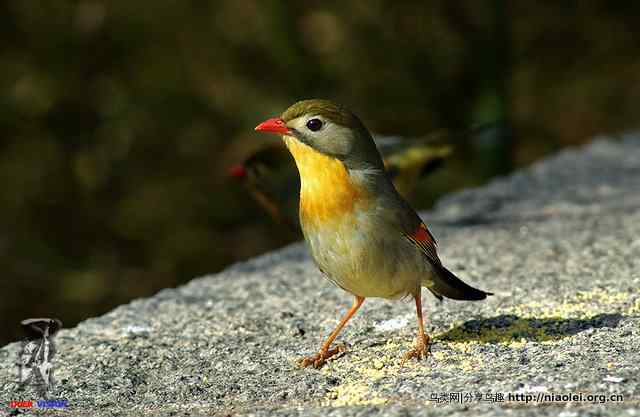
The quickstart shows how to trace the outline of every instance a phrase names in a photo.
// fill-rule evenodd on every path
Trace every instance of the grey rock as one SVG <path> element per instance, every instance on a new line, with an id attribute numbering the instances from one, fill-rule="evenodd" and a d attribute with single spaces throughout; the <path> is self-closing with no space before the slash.
<path id="1" fill-rule="evenodd" d="M 426 324 L 435 341 L 429 360 L 398 365 L 403 352 L 411 348 L 416 326 L 412 303 L 369 299 L 338 340 L 349 342 L 349 350 L 320 370 L 298 368 L 294 363 L 300 356 L 313 353 L 351 302 L 350 296 L 323 279 L 300 243 L 195 280 L 180 288 L 164 290 L 152 297 L 135 301 L 56 335 L 55 381 L 51 397 L 68 399 L 70 406 L 59 415 L 118 416 L 139 415 L 352 416 L 379 415 L 402 416 L 444 415 L 527 416 L 639 415 L 640 371 L 640 138 L 630 135 L 617 141 L 601 139 L 581 149 L 570 149 L 508 177 L 499 179 L 484 187 L 451 195 L 422 216 L 438 238 L 442 261 L 467 282 L 496 294 L 485 302 L 437 302 L 425 293 Z M 7 401 L 38 398 L 32 386 L 19 387 L 16 364 L 21 344 L 14 343 L 0 349 L 0 392 L 2 412 L 16 414 Z M 580 393 L 593 401 L 526 402 L 506 401 L 510 392 L 535 396 Z M 624 401 L 612 402 L 613 395 L 621 395 Z"/>

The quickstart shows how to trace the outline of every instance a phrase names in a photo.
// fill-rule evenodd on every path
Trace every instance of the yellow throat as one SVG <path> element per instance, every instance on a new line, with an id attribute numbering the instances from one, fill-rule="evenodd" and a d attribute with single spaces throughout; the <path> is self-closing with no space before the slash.
<path id="1" fill-rule="evenodd" d="M 284 135 L 284 140 L 296 163 L 300 176 L 301 187 L 300 192 L 300 218 L 305 227 L 315 227 L 325 224 L 329 221 L 338 220 L 352 213 L 357 206 L 367 202 L 366 190 L 354 183 L 343 163 L 339 160 L 323 154 L 291 137 Z"/>

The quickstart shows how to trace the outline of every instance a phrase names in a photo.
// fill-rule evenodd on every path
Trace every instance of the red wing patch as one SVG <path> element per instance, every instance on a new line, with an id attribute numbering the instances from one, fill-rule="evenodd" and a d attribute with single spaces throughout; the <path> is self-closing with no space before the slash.
<path id="1" fill-rule="evenodd" d="M 434 262 L 438 265 L 442 264 L 441 263 L 437 255 L 436 248 L 437 243 L 435 239 L 428 229 L 424 223 L 421 223 L 415 231 L 410 235 L 405 235 L 407 238 L 409 240 L 417 246 L 430 260 Z"/>
<path id="2" fill-rule="evenodd" d="M 436 245 L 436 243 L 435 239 L 428 229 L 424 223 L 421 223 L 414 233 L 413 236 L 418 242 L 429 242 L 435 245 Z"/>

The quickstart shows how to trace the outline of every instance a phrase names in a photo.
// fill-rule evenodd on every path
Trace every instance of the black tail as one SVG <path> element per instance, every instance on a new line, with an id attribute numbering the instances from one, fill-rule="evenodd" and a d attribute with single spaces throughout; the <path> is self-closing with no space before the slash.
<path id="1" fill-rule="evenodd" d="M 435 268 L 437 275 L 432 279 L 433 283 L 428 289 L 437 297 L 438 295 L 457 300 L 468 300 L 472 301 L 485 299 L 489 295 L 493 295 L 493 293 L 486 292 L 472 287 L 461 280 L 444 267 L 440 266 Z"/>

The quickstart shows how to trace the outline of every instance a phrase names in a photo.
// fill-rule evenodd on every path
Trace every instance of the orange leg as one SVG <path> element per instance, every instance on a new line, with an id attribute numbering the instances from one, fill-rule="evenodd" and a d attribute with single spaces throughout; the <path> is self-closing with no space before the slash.
<path id="1" fill-rule="evenodd" d="M 416 346 L 410 351 L 405 354 L 401 362 L 401 366 L 408 360 L 415 357 L 418 361 L 429 354 L 430 346 L 430 337 L 425 333 L 424 328 L 422 311 L 421 300 L 421 291 L 418 291 L 418 293 L 414 295 L 418 324 L 418 334 L 416 340 Z"/>
<path id="2" fill-rule="evenodd" d="M 338 325 L 329 336 L 326 341 L 322 346 L 317 354 L 301 359 L 298 363 L 303 367 L 307 367 L 312 364 L 316 368 L 321 367 L 325 362 L 329 358 L 340 352 L 344 351 L 344 346 L 340 345 L 330 350 L 330 346 L 347 323 L 360 307 L 364 301 L 365 297 L 355 296 L 354 302 L 349 310 L 345 314 Z"/>

